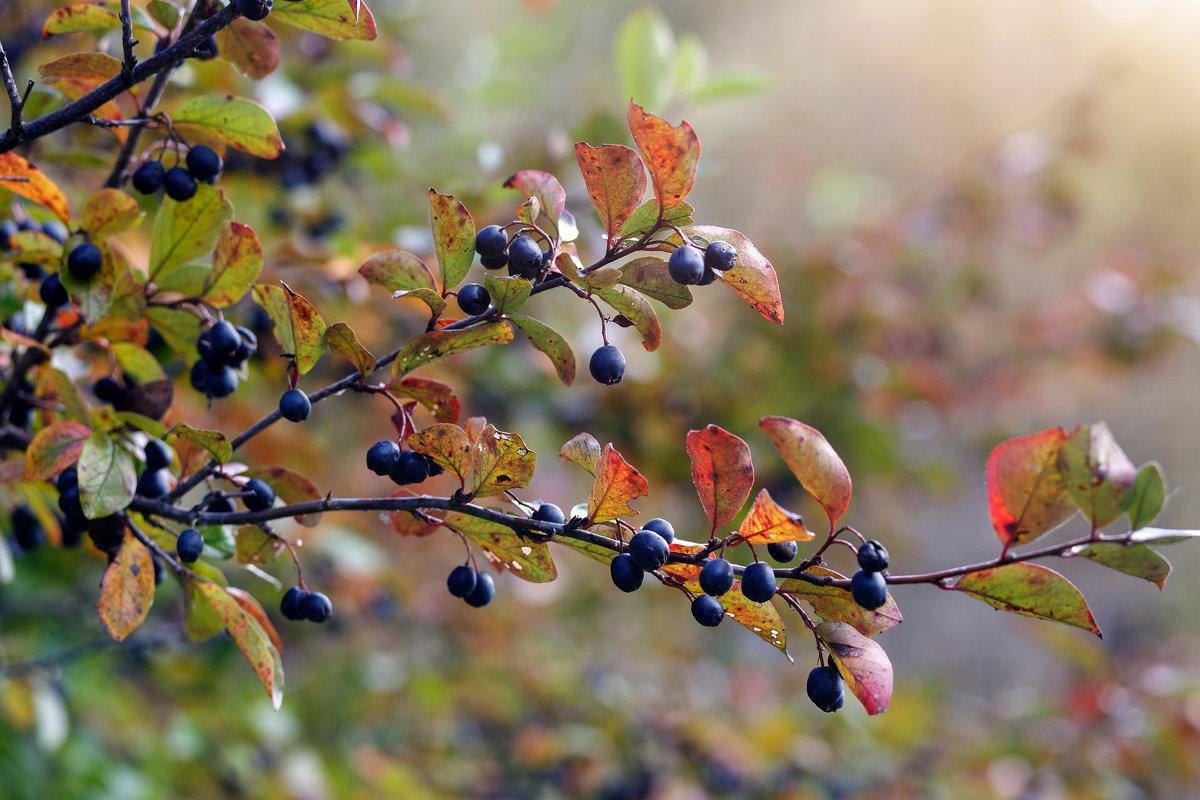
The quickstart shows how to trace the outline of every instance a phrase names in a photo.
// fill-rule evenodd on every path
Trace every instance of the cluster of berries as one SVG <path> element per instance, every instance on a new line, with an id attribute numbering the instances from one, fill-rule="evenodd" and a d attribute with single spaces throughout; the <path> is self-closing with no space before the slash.
<path id="1" fill-rule="evenodd" d="M 328 596 L 320 592 L 311 592 L 296 584 L 285 592 L 280 604 L 280 611 L 285 618 L 292 621 L 299 621 L 306 620 L 322 624 L 332 616 L 332 604 Z"/>
<path id="2" fill-rule="evenodd" d="M 495 596 L 495 585 L 493 577 L 489 573 L 476 570 L 466 564 L 455 567 L 447 577 L 447 587 L 451 595 L 461 598 L 470 606 L 478 608 L 488 605 Z"/>
<path id="3" fill-rule="evenodd" d="M 197 342 L 197 348 L 200 358 L 191 368 L 190 381 L 193 388 L 204 393 L 210 398 L 225 398 L 236 390 L 239 379 L 237 371 L 257 349 L 258 343 L 256 335 L 245 327 L 237 327 L 225 320 L 220 320 L 202 333 Z"/>
<path id="4" fill-rule="evenodd" d="M 185 202 L 195 196 L 198 182 L 214 183 L 223 169 L 222 158 L 212 149 L 200 143 L 189 148 L 185 159 L 186 167 L 177 165 L 167 169 L 160 160 L 146 161 L 133 172 L 130 182 L 134 189 L 143 194 L 152 194 L 163 188 L 168 197 L 178 202 Z"/>
<path id="5" fill-rule="evenodd" d="M 88 520 L 83 511 L 79 487 L 77 466 L 73 465 L 63 470 L 57 478 L 56 487 L 59 491 L 58 506 L 64 517 L 62 527 L 64 539 L 69 536 L 76 538 L 88 529 Z"/>
<path id="6" fill-rule="evenodd" d="M 441 474 L 444 470 L 428 456 L 411 450 L 402 451 L 397 443 L 391 440 L 381 440 L 372 445 L 367 452 L 366 461 L 368 468 L 377 475 L 389 477 L 398 485 L 408 485 L 422 482 L 430 477 Z"/>
<path id="7" fill-rule="evenodd" d="M 642 585 L 645 572 L 660 569 L 667 561 L 670 554 L 669 546 L 675 536 L 673 527 L 669 521 L 661 518 L 655 518 L 647 522 L 630 540 L 625 552 L 617 555 L 610 563 L 610 575 L 615 586 L 622 591 L 627 593 L 635 591 Z"/>
<path id="8" fill-rule="evenodd" d="M 889 566 L 889 555 L 885 547 L 877 540 L 868 540 L 860 546 L 857 552 L 857 559 L 860 569 L 851 576 L 851 594 L 857 604 L 866 610 L 875 610 L 887 602 L 887 590 L 886 581 L 882 573 Z"/>
<path id="9" fill-rule="evenodd" d="M 145 461 L 145 469 L 139 477 L 136 486 L 136 494 L 149 499 L 155 499 L 165 496 L 170 490 L 170 474 L 168 469 L 174 460 L 174 454 L 170 447 L 160 440 L 152 439 L 146 445 L 144 449 Z"/>
<path id="10" fill-rule="evenodd" d="M 480 255 L 481 263 L 486 269 L 495 270 L 508 266 L 510 275 L 535 281 L 549 263 L 552 251 L 543 251 L 533 236 L 524 234 L 515 236 L 510 243 L 503 228 L 497 225 L 488 225 L 476 234 L 476 252 Z"/>
<path id="11" fill-rule="evenodd" d="M 675 249 L 668 260 L 668 271 L 673 280 L 680 284 L 704 286 L 713 283 L 717 278 L 719 273 L 732 269 L 736 260 L 736 249 L 726 241 L 715 240 L 702 250 L 698 246 L 688 243 Z"/>

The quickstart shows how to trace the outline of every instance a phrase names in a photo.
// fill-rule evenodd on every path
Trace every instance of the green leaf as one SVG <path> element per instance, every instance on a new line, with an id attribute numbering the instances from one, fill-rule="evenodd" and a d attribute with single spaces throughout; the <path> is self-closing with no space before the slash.
<path id="1" fill-rule="evenodd" d="M 528 336 L 534 347 L 549 357 L 561 381 L 569 387 L 575 378 L 576 367 L 574 354 L 566 340 L 554 329 L 534 318 L 522 315 L 514 315 L 508 319 L 520 327 Z"/>
<path id="2" fill-rule="evenodd" d="M 968 594 L 996 608 L 1018 614 L 1072 625 L 1100 635 L 1100 631 L 1084 598 L 1075 586 L 1060 574 L 1048 568 L 1035 564 L 1017 562 L 965 574 L 951 589 Z"/>
<path id="3" fill-rule="evenodd" d="M 565 192 L 557 179 L 552 174 L 537 170 L 523 170 L 513 175 L 504 183 L 504 187 L 521 192 L 523 196 L 536 198 L 541 210 L 556 228 L 565 207 Z"/>
<path id="4" fill-rule="evenodd" d="M 649 494 L 649 485 L 644 476 L 624 459 L 610 443 L 605 445 L 596 464 L 594 472 L 595 477 L 588 501 L 588 519 L 591 524 L 639 514 L 628 504 L 632 500 Z"/>
<path id="5" fill-rule="evenodd" d="M 731 521 L 741 510 L 749 496 L 754 480 L 754 469 L 749 448 L 742 439 L 711 423 L 702 430 L 692 430 L 687 434 L 686 447 L 691 463 L 692 479 L 703 507 L 714 529 Z"/>
<path id="6" fill-rule="evenodd" d="M 147 615 L 152 604 L 155 592 L 154 570 L 149 549 L 130 532 L 126 531 L 124 539 L 115 557 L 105 570 L 101 584 L 101 596 L 95 607 L 110 636 L 117 641 L 122 641 L 140 625 Z"/>
<path id="7" fill-rule="evenodd" d="M 623 285 L 616 285 L 608 289 L 599 290 L 594 293 L 634 324 L 642 337 L 644 348 L 648 351 L 655 351 L 661 342 L 662 330 L 656 313 L 646 298 L 635 290 Z"/>
<path id="8" fill-rule="evenodd" d="M 233 453 L 231 444 L 224 433 L 220 431 L 193 428 L 185 423 L 176 423 L 167 433 L 166 438 L 169 443 L 176 440 L 184 440 L 199 446 L 208 452 L 221 464 L 225 464 L 232 460 Z"/>
<path id="9" fill-rule="evenodd" d="M 45 267 L 58 266 L 65 262 L 64 255 L 64 247 L 49 236 L 41 232 L 21 231 L 9 237 L 9 248 L 11 260 L 23 263 L 34 263 Z"/>
<path id="10" fill-rule="evenodd" d="M 646 191 L 647 181 L 644 166 L 636 151 L 623 145 L 609 144 L 593 147 L 580 141 L 575 147 L 576 158 L 589 193 L 610 242 L 614 242 L 618 237 L 624 224 L 639 206 Z"/>
<path id="11" fill-rule="evenodd" d="M 662 259 L 653 257 L 642 257 L 624 264 L 620 268 L 620 282 L 657 301 L 674 310 L 685 308 L 692 303 L 693 297 L 687 286 L 680 284 L 670 277 L 667 262 Z"/>
<path id="12" fill-rule="evenodd" d="M 419 258 L 411 253 L 402 250 L 394 249 L 375 253 L 366 260 L 359 269 L 359 273 L 370 283 L 381 286 L 392 292 L 423 288 L 437 291 L 437 283 L 428 266 Z"/>
<path id="13" fill-rule="evenodd" d="M 515 576 L 533 583 L 545 583 L 553 581 L 557 576 L 557 571 L 546 543 L 519 537 L 516 531 L 504 525 L 464 514 L 455 512 L 448 515 L 444 521 L 445 525 L 465 536 L 480 547 L 488 561 L 498 569 L 506 569 Z"/>
<path id="14" fill-rule="evenodd" d="M 131 454 L 123 448 L 118 446 L 104 432 L 96 431 L 85 443 L 80 455 L 78 470 L 80 491 L 84 514 L 90 520 L 113 514 L 126 508 L 132 500 L 136 483 L 135 465 Z"/>
<path id="15" fill-rule="evenodd" d="M 120 29 L 121 25 L 119 14 L 121 6 L 120 2 L 91 2 L 68 5 L 51 13 L 43 25 L 42 38 L 48 38 L 55 35 L 79 32 L 101 32 Z M 133 6 L 131 10 L 131 21 L 138 32 L 151 32 L 154 24 L 140 8 Z"/>
<path id="16" fill-rule="evenodd" d="M 627 122 L 637 148 L 650 175 L 656 198 L 665 210 L 682 204 L 692 188 L 700 155 L 700 143 L 691 126 L 685 121 L 676 127 L 650 112 L 631 100 L 627 110 Z"/>
<path id="17" fill-rule="evenodd" d="M 276 157 L 285 149 L 275 121 L 265 108 L 251 100 L 228 95 L 193 97 L 185 102 L 172 116 L 175 130 L 193 143 L 203 143 L 221 149 L 227 145 L 259 157 L 271 159 Z"/>
<path id="18" fill-rule="evenodd" d="M 55 369 L 45 366 L 39 372 L 37 386 L 37 395 L 42 398 L 52 394 L 65 408 L 68 420 L 90 427 L 91 415 L 87 405 L 80 396 L 75 386 L 67 375 L 59 369 Z"/>
<path id="19" fill-rule="evenodd" d="M 595 477 L 602 451 L 598 442 L 590 433 L 579 433 L 560 448 L 560 456 L 563 461 L 581 466 Z"/>
<path id="20" fill-rule="evenodd" d="M 783 324 L 784 314 L 777 275 L 769 260 L 764 257 L 745 235 L 735 230 L 712 226 L 694 225 L 683 229 L 688 236 L 697 236 L 709 242 L 718 240 L 727 242 L 735 248 L 737 254 L 734 267 L 720 274 L 720 281 L 742 297 L 765 318 L 779 324 Z"/>
<path id="21" fill-rule="evenodd" d="M 627 17 L 614 38 L 614 60 L 621 98 L 631 98 L 649 107 L 662 108 L 667 104 L 673 89 L 671 65 L 675 49 L 674 37 L 669 24 L 661 11 L 652 7 L 642 7 Z"/>
<path id="22" fill-rule="evenodd" d="M 475 253 L 475 230 L 473 221 L 465 206 L 451 195 L 443 195 L 431 188 L 429 191 L 432 233 L 441 277 L 443 290 L 448 290 L 458 285 L 471 267 Z"/>
<path id="23" fill-rule="evenodd" d="M 282 665 L 278 651 L 259 622 L 243 608 L 226 588 L 210 583 L 198 581 L 194 584 L 198 593 L 216 610 L 231 638 L 250 664 L 272 701 L 274 708 L 278 709 L 282 704 L 283 681 Z"/>
<path id="24" fill-rule="evenodd" d="M 314 483 L 304 475 L 284 467 L 275 465 L 261 465 L 246 470 L 240 474 L 247 479 L 256 478 L 264 480 L 274 488 L 278 498 L 285 504 L 290 505 L 322 499 L 323 495 Z M 320 522 L 321 514 L 296 515 L 295 520 L 306 527 L 314 527 Z"/>
<path id="25" fill-rule="evenodd" d="M 194 581 L 181 579 L 185 592 L 185 603 L 186 609 L 184 629 L 189 639 L 193 641 L 203 641 L 223 631 L 225 626 L 221 616 L 198 587 L 205 584 L 204 581 Z M 214 585 L 227 586 L 228 582 L 223 573 L 216 567 L 204 561 L 198 561 L 188 566 L 190 571 Z"/>
<path id="26" fill-rule="evenodd" d="M 778 591 L 809 603 L 817 615 L 824 619 L 848 623 L 865 636 L 871 637 L 900 624 L 903 618 L 893 597 L 889 593 L 884 605 L 872 611 L 864 609 L 855 602 L 848 590 L 832 586 L 820 586 L 798 578 L 786 578 L 779 582 Z M 827 568 L 813 566 L 805 570 L 809 574 L 841 579 L 846 577 Z"/>
<path id="27" fill-rule="evenodd" d="M 400 376 L 436 359 L 483 346 L 509 343 L 514 337 L 512 326 L 503 321 L 498 321 L 476 325 L 460 330 L 428 332 L 412 340 L 401 350 L 393 364 L 393 376 Z"/>
<path id="28" fill-rule="evenodd" d="M 158 381 L 166 380 L 166 375 L 157 359 L 148 351 L 139 345 L 129 342 L 118 342 L 111 345 L 111 350 L 123 372 L 133 378 L 134 382 L 139 385 Z"/>
<path id="29" fill-rule="evenodd" d="M 833 524 L 846 512 L 851 498 L 852 486 L 850 475 L 840 457 L 821 433 L 814 428 L 796 420 L 784 417 L 768 416 L 760 419 L 760 428 L 766 433 L 804 489 L 821 504 Z"/>
<path id="30" fill-rule="evenodd" d="M 248 225 L 230 221 L 221 231 L 214 251 L 212 270 L 205 275 L 203 298 L 211 305 L 222 308 L 235 304 L 245 295 L 258 278 L 263 266 L 263 250 L 256 234 Z"/>
<path id="31" fill-rule="evenodd" d="M 403 298 L 420 300 L 427 305 L 432 313 L 436 316 L 440 316 L 444 311 L 448 304 L 436 289 L 420 288 L 416 289 L 395 291 L 392 296 L 394 300 Z"/>
<path id="32" fill-rule="evenodd" d="M 893 687 L 893 669 L 885 652 L 875 641 L 864 636 L 850 625 L 836 621 L 825 621 L 816 626 L 815 633 L 825 643 L 833 657 L 840 674 L 853 694 L 859 699 L 870 716 L 887 711 Z"/>
<path id="33" fill-rule="evenodd" d="M 281 46 L 279 38 L 266 23 L 238 17 L 233 20 L 229 26 L 216 33 L 219 55 L 236 66 L 242 73 L 255 80 L 260 80 L 275 71 L 280 62 Z"/>
<path id="34" fill-rule="evenodd" d="M 1126 512 L 1130 521 L 1131 529 L 1136 530 L 1152 523 L 1164 507 L 1167 495 L 1165 477 L 1159 462 L 1152 461 L 1141 466 L 1136 473 L 1132 498 Z"/>
<path id="35" fill-rule="evenodd" d="M 1136 471 L 1132 463 L 1116 442 L 1106 424 L 1101 422 L 1088 426 L 1079 424 L 1059 448 L 1058 464 L 1068 491 L 1083 513 L 1095 527 L 1101 527 L 1118 519 L 1133 500 Z"/>
<path id="36" fill-rule="evenodd" d="M 1149 547 L 1142 545 L 1100 541 L 1072 548 L 1064 553 L 1064 557 L 1083 557 L 1123 573 L 1149 581 L 1162 589 L 1171 570 L 1171 565 L 1165 558 Z"/>
<path id="37" fill-rule="evenodd" d="M 93 195 L 89 200 L 83 212 L 82 225 L 92 238 L 98 239 L 118 234 L 137 226 L 142 220 L 144 213 L 134 198 L 117 189 L 105 188 Z"/>
<path id="38" fill-rule="evenodd" d="M 533 476 L 536 463 L 536 454 L 526 446 L 519 434 L 500 431 L 490 424 L 481 432 L 472 449 L 472 465 L 466 483 L 468 493 L 478 497 L 484 497 L 527 486 Z"/>
<path id="39" fill-rule="evenodd" d="M 524 278 L 512 276 L 508 277 L 502 277 L 488 274 L 485 278 L 484 285 L 491 300 L 492 305 L 502 314 L 514 313 L 522 307 L 530 296 L 532 284 Z"/>
<path id="40" fill-rule="evenodd" d="M 377 35 L 376 24 L 372 14 L 366 3 L 360 1 L 348 5 L 358 7 L 358 14 L 354 14 L 354 7 L 348 7 L 347 0 L 300 0 L 300 2 L 281 2 L 274 7 L 270 19 L 330 38 L 345 40 L 349 39 L 374 40 Z"/>
<path id="41" fill-rule="evenodd" d="M 652 229 L 659 220 L 660 207 L 657 198 L 652 198 L 643 202 L 625 222 L 620 230 L 623 238 Z M 662 211 L 662 221 L 674 223 L 679 226 L 689 225 L 692 221 L 693 208 L 685 202 Z"/>
<path id="42" fill-rule="evenodd" d="M 53 423 L 40 431 L 34 436 L 26 450 L 26 464 L 24 474 L 25 480 L 47 480 L 58 474 L 79 458 L 85 443 L 92 433 L 91 429 L 75 422 L 63 421 Z"/>
<path id="43" fill-rule="evenodd" d="M 293 357 L 299 374 L 305 374 L 315 365 L 325 350 L 326 344 L 325 340 L 326 324 L 311 303 L 285 286 L 265 285 L 253 286 L 254 300 L 265 309 L 272 319 L 275 335 L 285 355 Z"/>
<path id="44" fill-rule="evenodd" d="M 1059 526 L 1074 514 L 1075 508 L 1058 467 L 1059 451 L 1067 435 L 1060 427 L 1033 434 L 1008 440 L 993 448 L 987 462 L 987 491 L 989 511 L 994 530 L 1001 543 L 1007 546 L 1022 544 L 1037 538 Z"/>
<path id="45" fill-rule="evenodd" d="M 147 10 L 151 17 L 167 29 L 174 29 L 180 20 L 182 15 L 180 9 L 172 3 L 165 0 L 150 0 L 147 6 Z"/>
<path id="46" fill-rule="evenodd" d="M 226 222 L 232 218 L 234 210 L 220 188 L 204 183 L 199 183 L 194 197 L 183 203 L 165 197 L 155 220 L 151 237 L 149 264 L 149 280 L 166 280 L 172 271 L 210 252 L 216 244 Z"/>
<path id="47" fill-rule="evenodd" d="M 153 327 L 174 351 L 180 354 L 189 365 L 200 359 L 195 346 L 201 331 L 200 321 L 192 312 L 165 306 L 152 306 L 146 309 L 145 315 Z"/>
<path id="48" fill-rule="evenodd" d="M 359 341 L 354 331 L 344 322 L 338 322 L 328 328 L 325 333 L 326 343 L 331 351 L 344 357 L 352 363 L 364 378 L 376 369 L 377 360 Z"/>

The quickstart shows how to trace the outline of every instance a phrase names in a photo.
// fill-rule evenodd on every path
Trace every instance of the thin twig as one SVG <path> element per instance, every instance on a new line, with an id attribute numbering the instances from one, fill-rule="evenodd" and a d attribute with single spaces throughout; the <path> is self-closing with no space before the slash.
<path id="1" fill-rule="evenodd" d="M 121 0 L 120 18 L 122 30 L 122 44 L 123 54 L 122 71 L 128 78 L 132 78 L 132 72 L 137 62 L 133 49 L 137 43 L 133 38 L 132 18 L 130 4 L 130 0 Z"/>
<path id="2" fill-rule="evenodd" d="M 10 126 L 4 137 L 20 138 L 22 122 L 23 101 L 12 73 L 7 53 L 0 41 L 0 78 L 3 82 L 10 101 L 11 115 Z"/>

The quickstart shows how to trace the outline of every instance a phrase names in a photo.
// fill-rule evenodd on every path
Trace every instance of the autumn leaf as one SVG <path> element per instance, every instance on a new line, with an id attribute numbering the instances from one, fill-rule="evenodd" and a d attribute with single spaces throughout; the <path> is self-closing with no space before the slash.
<path id="1" fill-rule="evenodd" d="M 552 581 L 557 577 L 557 571 L 545 542 L 538 542 L 519 537 L 513 529 L 502 524 L 455 512 L 448 515 L 443 522 L 446 526 L 464 535 L 482 549 L 486 558 L 497 570 L 504 569 L 523 580 L 535 583 L 544 583 Z"/>
<path id="2" fill-rule="evenodd" d="M 806 530 L 801 516 L 778 505 L 771 497 L 767 489 L 762 488 L 753 505 L 740 527 L 738 532 L 741 538 L 753 544 L 767 544 L 772 542 L 795 541 L 807 541 L 813 539 L 813 534 Z"/>
<path id="3" fill-rule="evenodd" d="M 472 442 L 463 428 L 451 423 L 438 423 L 409 436 L 406 441 L 409 447 L 415 451 L 429 456 L 439 465 L 465 482 L 474 462 Z"/>
<path id="4" fill-rule="evenodd" d="M 714 425 L 687 433 L 686 447 L 691 461 L 692 478 L 703 507 L 713 525 L 713 530 L 735 518 L 746 502 L 754 482 L 754 469 L 749 448 L 742 439 Z"/>
<path id="5" fill-rule="evenodd" d="M 71 421 L 54 422 L 34 435 L 26 451 L 25 479 L 30 480 L 46 480 L 58 474 L 68 466 L 78 460 L 86 442 L 92 432 L 90 428 Z"/>
<path id="6" fill-rule="evenodd" d="M 631 101 L 627 111 L 627 122 L 635 143 L 651 176 L 655 195 L 663 209 L 681 204 L 692 188 L 700 155 L 700 143 L 691 126 L 686 122 L 673 126 Z"/>
<path id="7" fill-rule="evenodd" d="M 803 486 L 824 508 L 832 525 L 847 511 L 851 495 L 851 479 L 844 463 L 821 433 L 814 428 L 798 421 L 783 417 L 770 416 L 760 419 L 760 428 L 766 433 L 783 457 L 786 464 Z"/>
<path id="8" fill-rule="evenodd" d="M 489 424 L 481 433 L 472 448 L 472 457 L 471 471 L 466 481 L 468 494 L 480 497 L 498 494 L 508 490 L 527 486 L 533 475 L 536 462 L 536 454 L 526 447 L 519 434 L 500 431 Z"/>
<path id="9" fill-rule="evenodd" d="M 997 537 L 1005 546 L 1018 545 L 1033 540 L 1065 522 L 1076 511 L 1058 467 L 1059 450 L 1066 438 L 1066 433 L 1060 427 L 1008 440 L 995 447 L 988 458 L 986 476 L 989 513 Z"/>
<path id="10" fill-rule="evenodd" d="M 1037 564 L 1017 562 L 967 573 L 951 588 L 974 597 L 996 608 L 1018 614 L 1067 624 L 1102 635 L 1083 596 L 1071 582 L 1055 571 Z"/>
<path id="11" fill-rule="evenodd" d="M 648 495 L 649 489 L 648 483 L 641 473 L 626 462 L 618 451 L 609 443 L 604 448 L 595 467 L 595 478 L 588 502 L 588 518 L 590 523 L 603 522 L 639 513 L 629 506 L 629 500 Z"/>
<path id="12" fill-rule="evenodd" d="M 1075 428 L 1062 444 L 1058 452 L 1058 465 L 1068 492 L 1083 513 L 1095 527 L 1101 527 L 1114 521 L 1122 515 L 1134 497 L 1133 490 L 1136 479 L 1136 470 L 1128 457 L 1116 442 L 1107 424 L 1100 422 L 1089 426 L 1081 425 Z"/>
<path id="13" fill-rule="evenodd" d="M 565 193 L 559 182 L 552 174 L 537 170 L 524 170 L 513 175 L 505 181 L 504 187 L 521 192 L 524 196 L 536 198 L 541 211 L 556 225 L 565 208 Z"/>
<path id="14" fill-rule="evenodd" d="M 50 209 L 65 223 L 69 223 L 70 213 L 68 201 L 62 190 L 37 167 L 26 159 L 14 153 L 0 153 L 0 177 L 26 179 L 19 181 L 7 180 L 2 182 L 3 188 Z"/>
<path id="15" fill-rule="evenodd" d="M 283 673 L 279 652 L 272 642 L 271 638 L 253 615 L 248 613 L 231 593 L 224 587 L 204 581 L 194 581 L 193 585 L 201 596 L 216 610 L 232 640 L 245 657 L 267 692 L 275 709 L 281 707 L 283 690 Z"/>
<path id="16" fill-rule="evenodd" d="M 596 439 L 590 433 L 580 433 L 564 444 L 560 450 L 560 457 L 568 463 L 578 464 L 595 477 L 602 450 Z"/>
<path id="17" fill-rule="evenodd" d="M 115 557 L 105 570 L 101 583 L 101 594 L 96 608 L 103 623 L 114 640 L 122 641 L 140 625 L 148 613 L 153 601 L 155 591 L 154 570 L 149 549 L 130 532 L 126 531 L 125 537 Z"/>
<path id="18" fill-rule="evenodd" d="M 575 146 L 575 154 L 588 191 L 610 242 L 614 242 L 618 237 L 624 223 L 637 208 L 645 192 L 647 184 L 645 168 L 636 151 L 623 145 L 607 144 L 594 147 L 580 141 Z"/>
<path id="19" fill-rule="evenodd" d="M 695 225 L 683 229 L 686 235 L 701 238 L 709 242 L 724 241 L 733 246 L 737 254 L 734 267 L 720 274 L 720 281 L 742 297 L 766 319 L 781 324 L 784 320 L 784 311 L 776 272 L 768 259 L 763 256 L 745 235 L 735 230 L 711 226 Z"/>
<path id="20" fill-rule="evenodd" d="M 827 646 L 842 677 L 851 691 L 863 705 L 870 716 L 887 711 L 893 687 L 893 670 L 889 659 L 880 645 L 863 635 L 846 623 L 829 620 L 816 625 L 815 633 Z"/>

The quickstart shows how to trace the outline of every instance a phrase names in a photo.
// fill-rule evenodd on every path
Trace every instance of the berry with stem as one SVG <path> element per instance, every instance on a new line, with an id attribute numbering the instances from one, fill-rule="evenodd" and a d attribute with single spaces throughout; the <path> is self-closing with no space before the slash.
<path id="1" fill-rule="evenodd" d="M 447 587 L 450 594 L 455 597 L 466 598 L 474 589 L 477 582 L 477 572 L 467 564 L 457 565 L 447 577 Z"/>
<path id="2" fill-rule="evenodd" d="M 725 613 L 720 601 L 708 594 L 701 594 L 694 598 L 691 605 L 691 611 L 694 618 L 701 626 L 712 627 L 717 627 L 724 618 Z"/>
<path id="3" fill-rule="evenodd" d="M 859 567 L 868 572 L 882 572 L 888 568 L 890 561 L 889 553 L 884 546 L 876 540 L 868 540 L 861 545 L 857 552 L 857 560 Z"/>
<path id="4" fill-rule="evenodd" d="M 861 569 L 852 574 L 850 588 L 852 597 L 859 606 L 867 610 L 874 610 L 884 605 L 887 600 L 887 591 L 886 580 L 880 572 L 868 571 Z"/>
<path id="5" fill-rule="evenodd" d="M 767 562 L 756 561 L 746 566 L 742 578 L 741 590 L 745 597 L 753 602 L 760 603 L 767 602 L 774 596 L 777 586 L 773 569 Z"/>
<path id="6" fill-rule="evenodd" d="M 734 579 L 734 573 L 732 565 L 728 560 L 718 557 L 706 561 L 699 574 L 699 583 L 702 590 L 705 594 L 717 597 L 721 596 L 728 592 L 732 587 Z"/>
<path id="7" fill-rule="evenodd" d="M 662 567 L 668 560 L 670 553 L 669 547 L 663 537 L 653 531 L 643 529 L 637 532 L 629 541 L 628 552 L 637 566 L 644 571 L 651 571 Z"/>
<path id="8" fill-rule="evenodd" d="M 195 528 L 187 528 L 179 534 L 176 545 L 176 552 L 180 560 L 186 563 L 194 563 L 200 556 L 204 547 L 204 542 L 201 532 Z"/>
<path id="9" fill-rule="evenodd" d="M 704 275 L 704 257 L 699 249 L 690 245 L 684 245 L 673 250 L 668 260 L 668 271 L 672 279 L 682 285 L 694 285 L 700 282 Z"/>
<path id="10" fill-rule="evenodd" d="M 795 559 L 798 553 L 798 544 L 794 541 L 784 541 L 782 542 L 772 542 L 767 545 L 767 550 L 770 557 L 781 563 L 788 563 Z"/>
<path id="11" fill-rule="evenodd" d="M 835 712 L 845 704 L 844 683 L 836 667 L 831 664 L 827 666 L 819 666 L 810 671 L 807 681 L 806 689 L 809 698 L 818 708 L 827 713 Z"/>
<path id="12" fill-rule="evenodd" d="M 621 381 L 625 372 L 626 360 L 620 349 L 612 345 L 604 345 L 596 350 L 591 357 L 589 364 L 589 369 L 592 376 L 597 382 L 607 385 L 614 385 Z"/>
<path id="13" fill-rule="evenodd" d="M 488 605 L 495 596 L 495 583 L 491 575 L 485 572 L 477 572 L 475 587 L 463 598 L 468 605 L 478 608 Z"/>
<path id="14" fill-rule="evenodd" d="M 301 389 L 293 388 L 287 391 L 281 396 L 278 407 L 282 417 L 290 422 L 299 423 L 307 419 L 311 411 L 311 403 L 307 395 Z"/>

